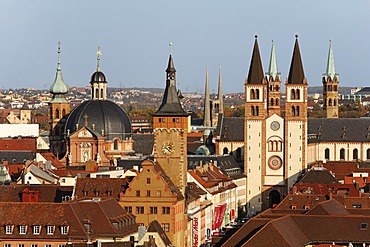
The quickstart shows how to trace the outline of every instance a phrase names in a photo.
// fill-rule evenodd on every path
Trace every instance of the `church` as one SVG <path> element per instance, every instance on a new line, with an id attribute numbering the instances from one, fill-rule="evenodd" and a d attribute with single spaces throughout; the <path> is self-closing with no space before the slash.
<path id="1" fill-rule="evenodd" d="M 90 80 L 91 88 L 91 99 L 83 102 L 71 111 L 69 100 L 65 99 L 69 89 L 62 76 L 60 57 L 61 50 L 59 44 L 58 51 L 58 63 L 56 77 L 54 83 L 50 86 L 50 91 L 52 98 L 49 104 L 49 113 L 50 133 L 49 137 L 51 150 L 57 158 L 67 165 L 72 166 L 81 166 L 89 162 L 93 165 L 117 165 L 117 159 L 124 155 L 133 153 L 133 145 L 131 123 L 127 115 L 124 110 L 112 101 L 107 100 L 107 80 L 100 68 L 100 57 L 101 53 L 99 47 L 97 54 L 97 67 Z"/>
<path id="2" fill-rule="evenodd" d="M 281 75 L 278 70 L 275 53 L 274 42 L 272 46 L 268 72 L 264 74 L 256 35 L 248 76 L 245 82 L 245 110 L 244 133 L 244 171 L 247 177 L 247 207 L 251 207 L 257 211 L 261 211 L 279 202 L 282 197 L 294 183 L 302 170 L 306 168 L 307 101 L 307 92 L 308 84 L 305 78 L 297 36 L 295 42 L 289 73 L 286 82 L 286 90 L 285 117 L 281 113 Z"/>

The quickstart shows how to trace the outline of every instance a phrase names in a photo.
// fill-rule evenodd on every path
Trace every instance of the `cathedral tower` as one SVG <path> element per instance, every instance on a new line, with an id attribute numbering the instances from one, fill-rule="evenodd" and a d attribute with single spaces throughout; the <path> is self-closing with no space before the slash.
<path id="1" fill-rule="evenodd" d="M 218 90 L 217 99 L 212 100 L 212 117 L 211 122 L 212 120 L 212 126 L 216 126 L 217 125 L 220 114 L 224 115 L 223 114 L 223 101 L 222 82 L 222 78 L 221 67 L 219 68 L 218 85 Z"/>
<path id="2" fill-rule="evenodd" d="M 338 113 L 338 93 L 339 75 L 336 71 L 335 68 L 333 50 L 332 45 L 332 41 L 330 40 L 326 73 L 324 73 L 322 77 L 323 89 L 323 104 L 324 116 L 327 118 L 338 118 L 339 114 Z"/>
<path id="3" fill-rule="evenodd" d="M 288 77 L 286 81 L 286 98 L 285 121 L 286 121 L 285 128 L 285 144 L 286 148 L 285 157 L 285 178 L 287 182 L 287 189 L 289 190 L 293 185 L 301 171 L 306 168 L 307 127 L 307 92 L 308 84 L 304 73 L 298 41 L 298 34 L 296 38 Z"/>
<path id="4" fill-rule="evenodd" d="M 171 52 L 166 71 L 166 86 L 161 105 L 157 111 L 153 114 L 154 144 L 154 158 L 160 165 L 173 182 L 181 191 L 185 196 L 185 190 L 187 182 L 187 133 L 190 129 L 190 114 L 183 110 L 176 88 L 176 72 Z"/>
<path id="5" fill-rule="evenodd" d="M 281 75 L 278 71 L 277 62 L 276 58 L 275 51 L 274 41 L 272 41 L 272 45 L 270 57 L 269 67 L 268 71 L 265 75 L 267 83 L 268 83 L 267 92 L 267 97 L 268 115 L 270 116 L 274 114 L 281 115 L 280 101 L 281 79 Z"/>
<path id="6" fill-rule="evenodd" d="M 265 119 L 267 115 L 266 99 L 267 93 L 267 86 L 262 67 L 262 65 L 256 34 L 248 76 L 245 82 L 245 115 L 244 138 L 245 142 L 244 149 L 244 159 L 245 173 L 247 177 L 247 190 L 246 192 L 248 205 L 248 209 L 253 208 L 257 211 L 261 211 L 261 197 L 263 180 L 262 182 L 263 166 L 266 161 L 266 157 L 265 153 L 266 149 L 265 142 L 266 130 L 266 124 Z"/>
<path id="7" fill-rule="evenodd" d="M 68 101 L 65 96 L 68 92 L 69 88 L 67 84 L 63 80 L 60 60 L 60 56 L 61 50 L 59 41 L 58 46 L 58 62 L 56 76 L 54 82 L 51 86 L 49 91 L 52 95 L 52 99 L 49 103 L 49 119 L 50 133 L 49 135 L 51 152 L 58 157 L 63 157 L 65 154 L 65 146 L 63 142 L 63 127 L 65 120 L 65 116 L 70 113 L 70 105 Z"/>

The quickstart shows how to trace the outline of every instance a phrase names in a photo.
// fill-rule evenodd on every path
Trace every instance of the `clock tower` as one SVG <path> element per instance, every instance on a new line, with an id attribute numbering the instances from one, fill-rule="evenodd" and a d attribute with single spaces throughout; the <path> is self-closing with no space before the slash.
<path id="1" fill-rule="evenodd" d="M 153 114 L 154 150 L 154 158 L 166 173 L 174 184 L 185 194 L 185 190 L 187 182 L 187 133 L 190 128 L 190 114 L 183 109 L 176 88 L 176 71 L 171 53 L 169 57 L 168 65 L 166 71 L 166 86 L 161 105 L 157 111 Z"/>

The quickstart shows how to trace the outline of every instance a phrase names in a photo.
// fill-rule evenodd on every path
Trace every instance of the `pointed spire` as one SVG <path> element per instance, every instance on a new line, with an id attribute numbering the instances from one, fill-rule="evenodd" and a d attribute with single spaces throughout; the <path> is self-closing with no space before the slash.
<path id="1" fill-rule="evenodd" d="M 258 36 L 256 35 L 255 34 L 255 39 L 253 51 L 250 66 L 247 81 L 248 84 L 262 84 L 264 76 L 263 72 L 261 59 L 257 40 Z"/>
<path id="2" fill-rule="evenodd" d="M 288 84 L 303 84 L 305 78 L 301 56 L 298 41 L 298 34 L 296 34 L 295 37 L 296 37 L 295 44 L 292 57 L 290 69 L 287 81 Z"/>
<path id="3" fill-rule="evenodd" d="M 208 71 L 208 65 L 206 68 L 206 73 L 205 90 L 204 108 L 204 120 L 203 125 L 206 126 L 211 126 L 210 111 L 210 97 L 209 88 Z"/>
<path id="4" fill-rule="evenodd" d="M 333 81 L 335 76 L 336 76 L 335 64 L 334 63 L 334 58 L 332 45 L 332 41 L 330 38 L 330 43 L 328 55 L 327 67 L 326 72 L 326 76 L 331 78 L 332 82 Z"/>
<path id="5" fill-rule="evenodd" d="M 53 94 L 53 99 L 50 101 L 53 102 L 57 101 L 60 102 L 65 102 L 67 101 L 64 96 L 64 94 L 68 93 L 69 88 L 67 84 L 65 84 L 63 80 L 61 67 L 60 56 L 61 51 L 60 47 L 61 43 L 59 41 L 58 44 L 58 60 L 56 76 L 54 82 L 51 86 L 49 91 Z"/>
<path id="6" fill-rule="evenodd" d="M 267 74 L 266 72 L 267 80 L 269 80 L 271 76 L 274 82 L 275 81 L 276 81 L 277 78 L 276 78 L 279 74 L 278 69 L 276 57 L 275 50 L 274 40 L 272 40 L 272 44 L 270 56 L 270 59 L 269 66 Z"/>
<path id="7" fill-rule="evenodd" d="M 156 113 L 152 114 L 155 115 L 188 115 L 184 110 L 182 107 L 176 86 L 176 76 L 175 78 L 176 72 L 172 56 L 172 50 L 171 50 L 169 58 L 168 65 L 166 71 L 166 86 L 161 105 L 160 106 Z M 172 47 L 172 43 L 170 43 L 171 48 Z"/>
<path id="8" fill-rule="evenodd" d="M 97 53 L 96 51 L 97 57 L 97 70 L 99 73 L 100 69 L 100 58 L 101 60 L 100 56 L 102 55 L 101 49 L 100 51 L 100 46 L 97 47 Z"/>
<path id="9" fill-rule="evenodd" d="M 218 91 L 219 107 L 219 113 L 223 114 L 223 99 L 222 84 L 222 80 L 221 65 L 219 69 L 218 87 Z"/>

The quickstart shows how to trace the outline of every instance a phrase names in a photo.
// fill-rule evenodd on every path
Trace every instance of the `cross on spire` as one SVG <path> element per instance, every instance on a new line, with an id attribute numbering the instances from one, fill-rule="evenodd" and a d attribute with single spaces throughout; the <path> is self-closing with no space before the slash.
<path id="1" fill-rule="evenodd" d="M 100 46 L 97 46 L 97 53 L 96 51 L 97 57 L 97 71 L 100 71 L 100 58 L 101 60 L 100 56 L 102 55 L 102 53 L 100 49 Z"/>

